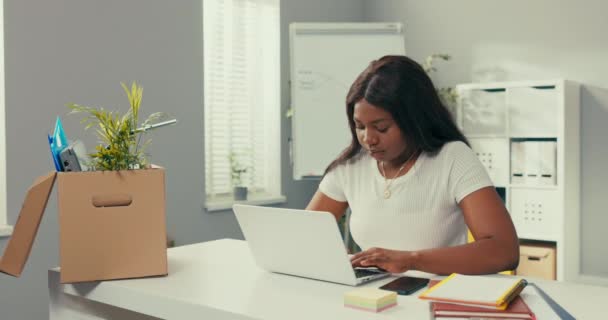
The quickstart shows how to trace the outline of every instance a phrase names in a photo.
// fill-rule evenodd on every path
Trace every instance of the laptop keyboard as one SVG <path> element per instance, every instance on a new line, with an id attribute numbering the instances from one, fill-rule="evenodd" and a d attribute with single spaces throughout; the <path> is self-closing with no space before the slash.
<path id="1" fill-rule="evenodd" d="M 355 274 L 356 278 L 360 278 L 365 277 L 372 275 L 383 273 L 385 273 L 381 271 L 372 269 L 354 269 Z"/>

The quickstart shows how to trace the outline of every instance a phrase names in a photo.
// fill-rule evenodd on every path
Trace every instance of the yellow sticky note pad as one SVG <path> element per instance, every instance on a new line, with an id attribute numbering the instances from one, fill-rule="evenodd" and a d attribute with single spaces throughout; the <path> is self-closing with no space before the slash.
<path id="1" fill-rule="evenodd" d="M 382 290 L 375 288 L 362 288 L 351 291 L 345 293 L 344 298 L 344 304 L 346 307 L 373 312 L 380 312 L 396 305 L 397 305 L 397 292 Z"/>

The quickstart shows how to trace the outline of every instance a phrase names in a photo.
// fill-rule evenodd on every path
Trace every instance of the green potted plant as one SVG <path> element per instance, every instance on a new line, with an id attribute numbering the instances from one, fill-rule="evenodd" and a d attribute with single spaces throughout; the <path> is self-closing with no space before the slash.
<path id="1" fill-rule="evenodd" d="M 167 115 L 161 112 L 153 113 L 140 124 L 139 117 L 143 88 L 134 81 L 129 89 L 123 82 L 121 84 L 128 98 L 130 106 L 129 110 L 123 115 L 116 111 L 109 111 L 102 108 L 95 108 L 71 103 L 67 105 L 71 110 L 70 114 L 79 113 L 87 114 L 81 121 L 85 126 L 85 130 L 96 126 L 100 144 L 96 146 L 94 153 L 88 154 L 92 161 L 88 165 L 94 170 L 120 170 L 139 169 L 148 166 L 148 160 L 145 151 L 151 140 L 142 141 L 146 131 L 153 123 L 164 119 Z"/>
<path id="2" fill-rule="evenodd" d="M 233 194 L 234 200 L 239 201 L 247 200 L 248 188 L 244 183 L 243 178 L 244 174 L 248 171 L 248 167 L 242 164 L 242 162 L 238 159 L 238 155 L 234 152 L 231 152 L 229 156 L 231 176 L 231 182 L 233 189 Z"/>

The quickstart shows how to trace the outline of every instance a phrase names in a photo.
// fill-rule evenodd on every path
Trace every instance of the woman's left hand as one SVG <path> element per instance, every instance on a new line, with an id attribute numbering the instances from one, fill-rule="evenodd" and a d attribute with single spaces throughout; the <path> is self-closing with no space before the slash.
<path id="1" fill-rule="evenodd" d="M 401 251 L 378 248 L 371 248 L 367 250 L 356 254 L 351 257 L 351 263 L 353 267 L 377 267 L 392 273 L 402 273 L 407 271 L 410 269 L 412 253 L 408 251 Z"/>

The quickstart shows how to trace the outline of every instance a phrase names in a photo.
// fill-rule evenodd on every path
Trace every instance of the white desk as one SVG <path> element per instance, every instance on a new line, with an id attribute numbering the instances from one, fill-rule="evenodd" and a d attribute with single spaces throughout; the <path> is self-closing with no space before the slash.
<path id="1" fill-rule="evenodd" d="M 343 307 L 343 294 L 354 287 L 265 272 L 255 265 L 245 241 L 226 239 L 168 249 L 169 275 L 165 277 L 60 285 L 59 280 L 59 268 L 49 270 L 50 319 L 215 319 L 350 319 L 431 319 L 428 302 L 420 300 L 415 296 L 398 296 L 398 306 L 377 314 Z M 579 319 L 597 319 L 602 317 L 604 306 L 608 300 L 608 287 L 601 287 L 539 280 L 534 281 L 575 317 Z M 533 297 L 528 302 L 541 320 L 545 305 L 536 306 Z M 391 280 L 386 279 L 366 284 L 370 286 L 377 287 Z"/>

